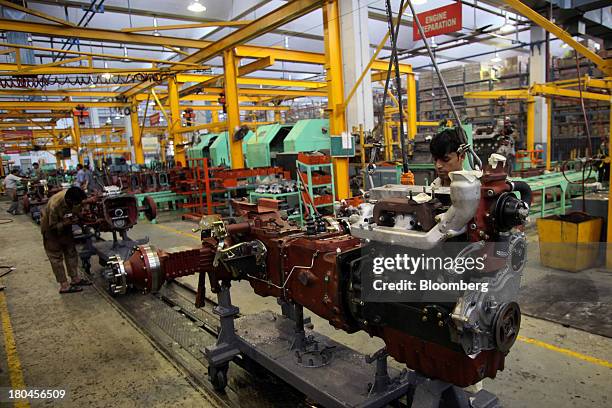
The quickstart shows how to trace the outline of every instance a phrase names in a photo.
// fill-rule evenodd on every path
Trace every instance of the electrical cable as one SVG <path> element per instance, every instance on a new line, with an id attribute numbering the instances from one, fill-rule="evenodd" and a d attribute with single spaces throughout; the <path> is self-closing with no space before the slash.
<path id="1" fill-rule="evenodd" d="M 413 24 L 416 24 L 418 30 L 422 40 L 426 48 L 435 70 L 451 108 L 459 133 L 468 154 L 468 160 L 472 169 L 482 169 L 482 162 L 474 151 L 472 146 L 468 142 L 467 137 L 463 128 L 461 120 L 444 79 L 441 74 L 440 70 L 437 63 L 430 46 L 426 39 L 426 36 L 421 23 L 418 18 L 414 7 L 411 0 L 407 0 L 413 16 Z M 476 168 L 474 165 L 474 161 L 476 161 Z"/>
<path id="2" fill-rule="evenodd" d="M 129 74 L 119 77 L 106 79 L 100 76 L 82 76 L 72 77 L 66 76 L 62 77 L 58 76 L 15 76 L 5 79 L 0 79 L 0 87 L 5 88 L 37 88 L 55 85 L 61 86 L 70 85 L 118 85 L 136 82 L 152 81 L 157 82 L 161 82 L 171 77 L 176 75 L 176 72 L 171 71 L 162 73 L 143 73 Z"/>

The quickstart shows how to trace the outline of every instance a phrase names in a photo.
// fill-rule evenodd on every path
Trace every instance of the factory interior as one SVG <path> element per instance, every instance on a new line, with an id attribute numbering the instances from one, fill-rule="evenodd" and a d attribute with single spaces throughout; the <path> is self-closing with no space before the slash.
<path id="1" fill-rule="evenodd" d="M 612 133 L 612 2 L 603 0 L 0 0 L 0 407 L 218 407 L 435 408 L 612 407 L 612 199 L 609 144 Z"/>

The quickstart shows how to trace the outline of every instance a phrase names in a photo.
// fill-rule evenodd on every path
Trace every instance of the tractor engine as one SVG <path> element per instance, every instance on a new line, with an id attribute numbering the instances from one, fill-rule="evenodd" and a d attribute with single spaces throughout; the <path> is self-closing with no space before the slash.
<path id="1" fill-rule="evenodd" d="M 391 185 L 371 190 L 365 202 L 347 219 L 318 216 L 308 218 L 305 229 L 290 221 L 267 199 L 259 203 L 233 202 L 239 216 L 237 222 L 227 223 L 217 216 L 204 216 L 200 223 L 202 245 L 196 248 L 168 250 L 159 250 L 147 245 L 139 247 L 126 261 L 119 258 L 110 263 L 109 288 L 115 294 L 124 293 L 131 287 L 145 292 L 158 290 L 164 282 L 177 277 L 200 273 L 198 297 L 204 294 L 204 274 L 208 274 L 213 293 L 234 280 L 247 280 L 258 295 L 276 297 L 302 306 L 326 320 L 336 328 L 352 333 L 361 330 L 383 339 L 389 355 L 425 376 L 466 387 L 488 377 L 495 378 L 518 334 L 520 323 L 520 310 L 515 300 L 526 258 L 523 228 L 529 214 L 530 190 L 525 184 L 508 182 L 499 157 L 493 157 L 485 171 L 463 171 L 451 173 L 451 185 L 433 190 L 428 187 Z M 373 300 L 367 294 L 375 258 L 416 250 L 421 254 L 440 253 L 443 244 L 460 244 L 462 249 L 455 257 L 482 257 L 485 266 L 478 271 L 468 270 L 461 275 L 470 277 L 472 283 L 488 284 L 487 292 L 469 289 L 452 292 L 453 296 L 438 300 L 423 296 L 417 299 Z M 445 267 L 435 267 L 424 271 L 433 282 L 451 282 L 458 273 Z M 512 192 L 520 191 L 521 199 Z"/>

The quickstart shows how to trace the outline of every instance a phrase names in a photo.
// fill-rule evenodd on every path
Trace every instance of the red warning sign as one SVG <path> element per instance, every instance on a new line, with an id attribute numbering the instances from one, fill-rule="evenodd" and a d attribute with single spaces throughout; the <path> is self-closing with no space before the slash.
<path id="1" fill-rule="evenodd" d="M 456 3 L 417 14 L 417 17 L 423 28 L 426 38 L 458 31 L 460 31 L 462 27 L 462 4 L 458 2 Z M 420 33 L 416 24 L 413 24 L 413 40 L 416 41 L 421 39 Z"/>

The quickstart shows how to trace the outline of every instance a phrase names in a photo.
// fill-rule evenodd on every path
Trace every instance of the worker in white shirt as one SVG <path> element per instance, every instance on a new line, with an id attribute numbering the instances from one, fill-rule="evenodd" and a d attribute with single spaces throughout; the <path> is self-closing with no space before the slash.
<path id="1" fill-rule="evenodd" d="M 18 176 L 20 170 L 16 169 L 12 169 L 9 175 L 6 176 L 4 180 L 4 187 L 6 192 L 8 196 L 11 200 L 11 204 L 7 212 L 14 215 L 18 215 L 19 205 L 17 194 L 17 187 L 18 183 L 23 179 Z"/>

